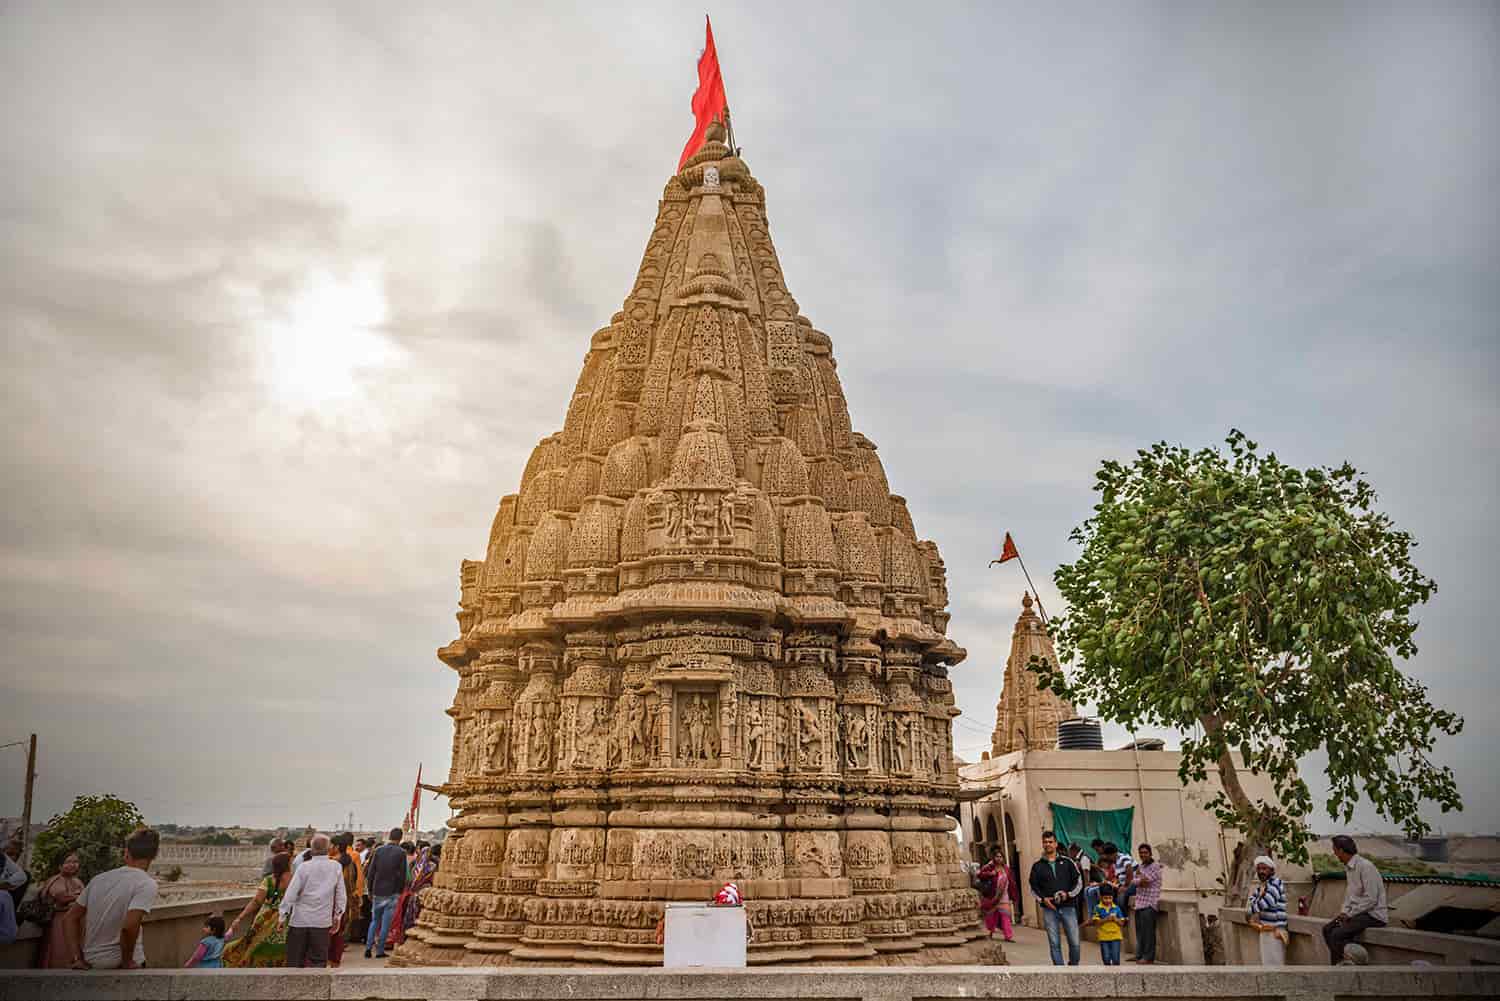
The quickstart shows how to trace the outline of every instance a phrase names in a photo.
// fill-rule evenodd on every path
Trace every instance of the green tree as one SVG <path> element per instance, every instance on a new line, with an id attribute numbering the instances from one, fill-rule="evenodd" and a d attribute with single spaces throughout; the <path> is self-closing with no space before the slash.
<path id="1" fill-rule="evenodd" d="M 144 824 L 144 819 L 134 804 L 110 795 L 77 797 L 68 812 L 52 818 L 43 832 L 36 838 L 33 857 L 36 876 L 45 879 L 56 872 L 67 854 L 77 852 L 82 864 L 80 877 L 86 881 L 99 873 L 123 864 L 124 843 L 131 832 Z"/>
<path id="2" fill-rule="evenodd" d="M 238 843 L 234 837 L 221 831 L 201 835 L 193 839 L 192 843 L 200 845 L 223 846 L 234 845 Z"/>
<path id="3" fill-rule="evenodd" d="M 1156 444 L 1128 464 L 1105 460 L 1097 474 L 1094 515 L 1070 534 L 1083 553 L 1054 574 L 1068 613 L 1050 624 L 1061 665 L 1032 662 L 1040 683 L 1077 703 L 1094 704 L 1102 718 L 1127 726 L 1160 725 L 1184 732 L 1180 780 L 1203 780 L 1214 767 L 1224 788 L 1212 804 L 1221 822 L 1246 836 L 1234 863 L 1232 887 L 1243 887 L 1253 855 L 1269 848 L 1294 861 L 1306 861 L 1306 818 L 1314 803 L 1296 763 L 1317 750 L 1327 755 L 1327 814 L 1348 823 L 1361 795 L 1413 838 L 1428 830 L 1419 805 L 1432 800 L 1445 812 L 1462 807 L 1454 775 L 1430 759 L 1437 735 L 1461 732 L 1462 718 L 1429 704 L 1425 687 L 1401 673 L 1396 661 L 1415 655 L 1413 607 L 1428 600 L 1437 588 L 1411 561 L 1415 540 L 1374 507 L 1377 495 L 1352 466 L 1297 470 L 1233 430 L 1227 451 Z M 1281 805 L 1250 799 L 1241 782 L 1235 752 L 1252 774 L 1268 774 Z"/>

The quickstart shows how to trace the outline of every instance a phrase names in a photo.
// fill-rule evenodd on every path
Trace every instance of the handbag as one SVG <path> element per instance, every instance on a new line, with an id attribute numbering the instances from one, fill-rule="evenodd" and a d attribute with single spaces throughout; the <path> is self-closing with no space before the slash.
<path id="1" fill-rule="evenodd" d="M 47 889 L 51 884 L 50 879 L 36 895 L 22 902 L 16 909 L 15 915 L 18 923 L 30 922 L 42 926 L 48 925 L 55 915 L 54 901 Z"/>

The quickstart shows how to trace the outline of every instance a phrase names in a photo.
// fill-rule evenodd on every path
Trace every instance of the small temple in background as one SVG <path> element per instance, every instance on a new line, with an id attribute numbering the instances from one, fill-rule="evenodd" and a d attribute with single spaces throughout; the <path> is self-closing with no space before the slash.
<path id="1" fill-rule="evenodd" d="M 1038 688 L 1036 676 L 1027 667 L 1033 657 L 1049 662 L 1057 661 L 1054 646 L 1042 620 L 1034 607 L 1035 602 L 1028 591 L 1022 595 L 1022 611 L 1015 625 L 1000 698 L 996 708 L 996 724 L 992 736 L 992 756 L 1028 749 L 1051 749 L 1057 746 L 1059 723 L 1078 717 L 1075 707 L 1051 691 Z"/>

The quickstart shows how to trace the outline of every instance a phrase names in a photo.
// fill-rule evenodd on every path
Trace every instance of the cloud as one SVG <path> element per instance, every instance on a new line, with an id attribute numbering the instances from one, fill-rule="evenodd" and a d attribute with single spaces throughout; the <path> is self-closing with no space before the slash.
<path id="1" fill-rule="evenodd" d="M 588 341 L 628 292 L 686 126 L 701 12 L 666 3 L 610 11 L 463 2 L 432 10 L 386 5 L 141 6 L 125 10 L 10 4 L 0 45 L 0 452 L 1 731 L 42 734 L 44 813 L 81 791 L 120 791 L 162 820 L 243 821 L 327 823 L 350 808 L 397 813 L 416 761 L 444 770 L 453 677 L 432 652 L 453 636 L 459 559 L 481 555 L 489 520 L 539 438 L 559 428 Z M 1299 464 L 1354 462 L 1367 471 L 1442 589 L 1425 616 L 1414 671 L 1445 706 L 1482 705 L 1497 694 L 1488 659 L 1488 560 L 1498 541 L 1485 501 L 1495 494 L 1500 236 L 1491 207 L 1500 154 L 1490 104 L 1500 82 L 1495 11 L 1484 8 L 1161 8 L 1149 5 L 937 8 L 754 4 L 714 12 L 739 140 L 768 194 L 771 227 L 793 295 L 834 345 L 856 426 L 878 443 L 893 486 L 948 559 L 955 637 L 971 654 L 955 672 L 961 751 L 985 745 L 1023 582 L 1013 566 L 985 567 L 1004 530 L 1013 531 L 1050 607 L 1060 600 L 1044 577 L 1073 554 L 1066 532 L 1088 514 L 1095 465 L 1160 438 L 1208 445 L 1237 425 Z M 1473 830 L 1500 827 L 1500 803 L 1486 779 L 1496 726 L 1478 717 L 1439 753 L 1459 769 Z M 317 774 L 265 766 L 315 755 Z"/>

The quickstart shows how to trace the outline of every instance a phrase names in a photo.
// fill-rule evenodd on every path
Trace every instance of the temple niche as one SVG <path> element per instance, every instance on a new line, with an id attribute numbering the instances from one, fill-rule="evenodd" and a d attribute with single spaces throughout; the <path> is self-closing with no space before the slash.
<path id="1" fill-rule="evenodd" d="M 1048 689 L 1038 689 L 1037 676 L 1027 668 L 1033 657 L 1052 664 L 1058 662 L 1054 646 L 1039 615 L 1033 608 L 1034 600 L 1029 593 L 1023 593 L 1021 613 L 1014 628 L 1011 650 L 1006 665 L 1001 697 L 997 705 L 996 725 L 992 733 L 992 755 L 996 756 L 1022 750 L 1051 750 L 1057 747 L 1059 723 L 1078 717 L 1075 707 Z"/>
<path id="2" fill-rule="evenodd" d="M 591 341 L 561 429 L 536 445 L 515 494 L 500 499 L 483 560 L 462 563 L 458 637 L 438 654 L 456 673 L 453 769 L 445 790 L 456 813 L 442 868 L 397 962 L 411 964 L 656 964 L 655 926 L 668 900 L 707 901 L 726 879 L 740 882 L 753 931 L 750 962 L 911 963 L 974 962 L 997 954 L 980 940 L 975 898 L 959 868 L 951 813 L 959 789 L 950 739 L 955 706 L 947 672 L 966 652 L 949 639 L 945 569 L 935 544 L 918 537 L 904 499 L 892 493 L 875 444 L 853 429 L 827 336 L 810 325 L 787 290 L 768 230 L 764 192 L 714 125 L 706 143 L 666 185 L 637 276 L 623 308 Z"/>

